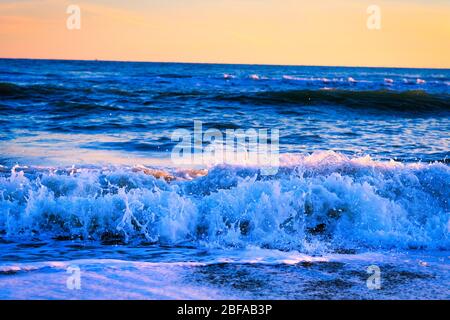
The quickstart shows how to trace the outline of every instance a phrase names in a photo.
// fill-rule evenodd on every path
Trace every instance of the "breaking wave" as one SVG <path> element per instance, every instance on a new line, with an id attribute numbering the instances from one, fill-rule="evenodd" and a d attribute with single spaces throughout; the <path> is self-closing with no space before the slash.
<path id="1" fill-rule="evenodd" d="M 126 167 L 62 169 L 0 168 L 0 235 L 5 238 L 70 239 L 77 238 L 99 240 L 106 243 L 139 241 L 172 245 L 197 245 L 217 247 L 236 247 L 257 246 L 263 248 L 312 252 L 327 250 L 369 248 L 418 248 L 449 249 L 450 179 L 450 168 L 443 163 L 423 164 L 417 163 L 379 162 L 368 158 L 350 158 L 334 152 L 320 152 L 306 156 L 292 155 L 284 156 L 282 165 L 275 176 L 263 176 L 257 167 L 217 166 L 209 169 L 208 175 L 200 177 L 178 175 L 174 182 L 158 179 L 144 171 Z"/>

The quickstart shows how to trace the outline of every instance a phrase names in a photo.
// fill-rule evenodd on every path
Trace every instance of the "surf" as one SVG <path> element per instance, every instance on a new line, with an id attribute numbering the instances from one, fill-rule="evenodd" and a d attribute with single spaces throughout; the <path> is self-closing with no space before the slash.
<path id="1" fill-rule="evenodd" d="M 403 163 L 374 161 L 369 158 L 352 158 L 333 152 L 324 152 L 301 157 L 292 155 L 285 158 L 276 176 L 263 176 L 259 167 L 223 165 L 211 167 L 205 172 L 187 177 L 186 172 L 149 170 L 137 170 L 125 167 L 93 168 L 70 170 L 52 169 L 4 170 L 0 178 L 0 232 L 5 239 L 80 239 L 124 243 L 144 242 L 165 245 L 181 245 L 190 244 L 215 248 L 243 248 L 247 246 L 314 253 L 345 249 L 371 248 L 428 249 L 448 250 L 450 246 L 448 235 L 449 226 L 450 170 L 446 164 Z"/>

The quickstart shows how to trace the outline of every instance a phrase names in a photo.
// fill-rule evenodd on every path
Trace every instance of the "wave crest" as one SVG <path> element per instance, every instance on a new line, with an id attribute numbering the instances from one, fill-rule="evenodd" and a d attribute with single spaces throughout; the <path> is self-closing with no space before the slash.
<path id="1" fill-rule="evenodd" d="M 227 101 L 235 101 L 240 103 L 278 105 L 339 105 L 359 109 L 369 109 L 381 111 L 418 112 L 423 112 L 450 111 L 450 102 L 449 95 L 445 94 L 431 94 L 424 91 L 417 90 L 405 91 L 401 92 L 385 90 L 367 91 L 344 90 L 338 89 L 319 90 L 297 90 L 275 91 L 267 91 L 234 95 L 219 96 L 215 99 Z"/>
<path id="2" fill-rule="evenodd" d="M 0 176 L 0 233 L 9 238 L 31 237 L 44 238 L 78 238 L 108 241 L 142 241 L 164 244 L 186 244 L 193 243 L 216 247 L 244 247 L 248 245 L 287 250 L 293 249 L 311 252 L 329 249 L 352 249 L 364 247 L 398 248 L 450 248 L 449 229 L 450 168 L 444 164 L 406 164 L 374 161 L 369 158 L 349 158 L 333 152 L 322 152 L 303 157 L 290 156 L 275 177 L 262 177 L 256 167 L 219 166 L 212 168 L 206 176 L 193 179 L 169 182 L 126 168 L 63 170 L 36 170 L 20 171 L 15 169 Z"/>

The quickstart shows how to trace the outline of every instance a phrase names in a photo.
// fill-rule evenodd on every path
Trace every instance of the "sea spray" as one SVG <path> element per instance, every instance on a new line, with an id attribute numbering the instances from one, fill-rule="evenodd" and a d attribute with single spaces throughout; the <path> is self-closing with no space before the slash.
<path id="1" fill-rule="evenodd" d="M 212 167 L 207 175 L 190 180 L 180 179 L 170 182 L 123 167 L 79 169 L 75 171 L 30 169 L 26 173 L 15 168 L 0 177 L 0 231 L 8 238 L 78 238 L 108 241 L 112 239 L 123 242 L 144 241 L 163 244 L 180 244 L 187 243 L 215 247 L 244 247 L 250 245 L 266 248 L 307 251 L 365 247 L 396 248 L 449 248 L 448 227 L 449 222 L 450 170 L 446 164 L 404 164 L 396 162 L 379 162 L 366 158 L 350 158 L 334 152 L 319 152 L 308 156 L 286 157 L 279 173 L 269 177 L 261 175 L 258 167 L 225 165 Z"/>

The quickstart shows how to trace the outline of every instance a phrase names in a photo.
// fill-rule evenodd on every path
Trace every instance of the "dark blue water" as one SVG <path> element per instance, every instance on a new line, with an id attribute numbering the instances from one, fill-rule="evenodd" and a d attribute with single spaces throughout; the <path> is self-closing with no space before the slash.
<path id="1" fill-rule="evenodd" d="M 381 299 L 404 298 L 449 298 L 450 206 L 450 70 L 179 64 L 79 61 L 0 60 L 0 298 L 171 299 L 184 298 Z M 170 155 L 175 144 L 170 137 L 176 129 L 193 130 L 194 120 L 202 121 L 204 129 L 280 129 L 280 165 L 277 174 L 266 176 L 258 165 L 206 165 L 200 172 L 174 167 Z M 366 284 L 370 264 L 381 268 L 381 289 L 372 291 Z M 75 267 L 81 270 L 82 290 L 66 288 L 67 271 Z"/>
<path id="2" fill-rule="evenodd" d="M 169 137 L 178 128 L 193 129 L 193 119 L 203 121 L 204 128 L 230 129 L 239 128 L 277 128 L 281 130 L 281 153 L 308 153 L 318 150 L 331 150 L 349 155 L 370 155 L 378 159 L 442 161 L 449 156 L 450 104 L 450 70 L 266 66 L 185 64 L 24 60 L 0 60 L 0 147 L 4 150 L 1 156 L 3 164 L 52 163 L 57 165 L 68 159 L 74 163 L 95 160 L 92 152 L 151 158 L 163 156 L 175 146 Z"/>

